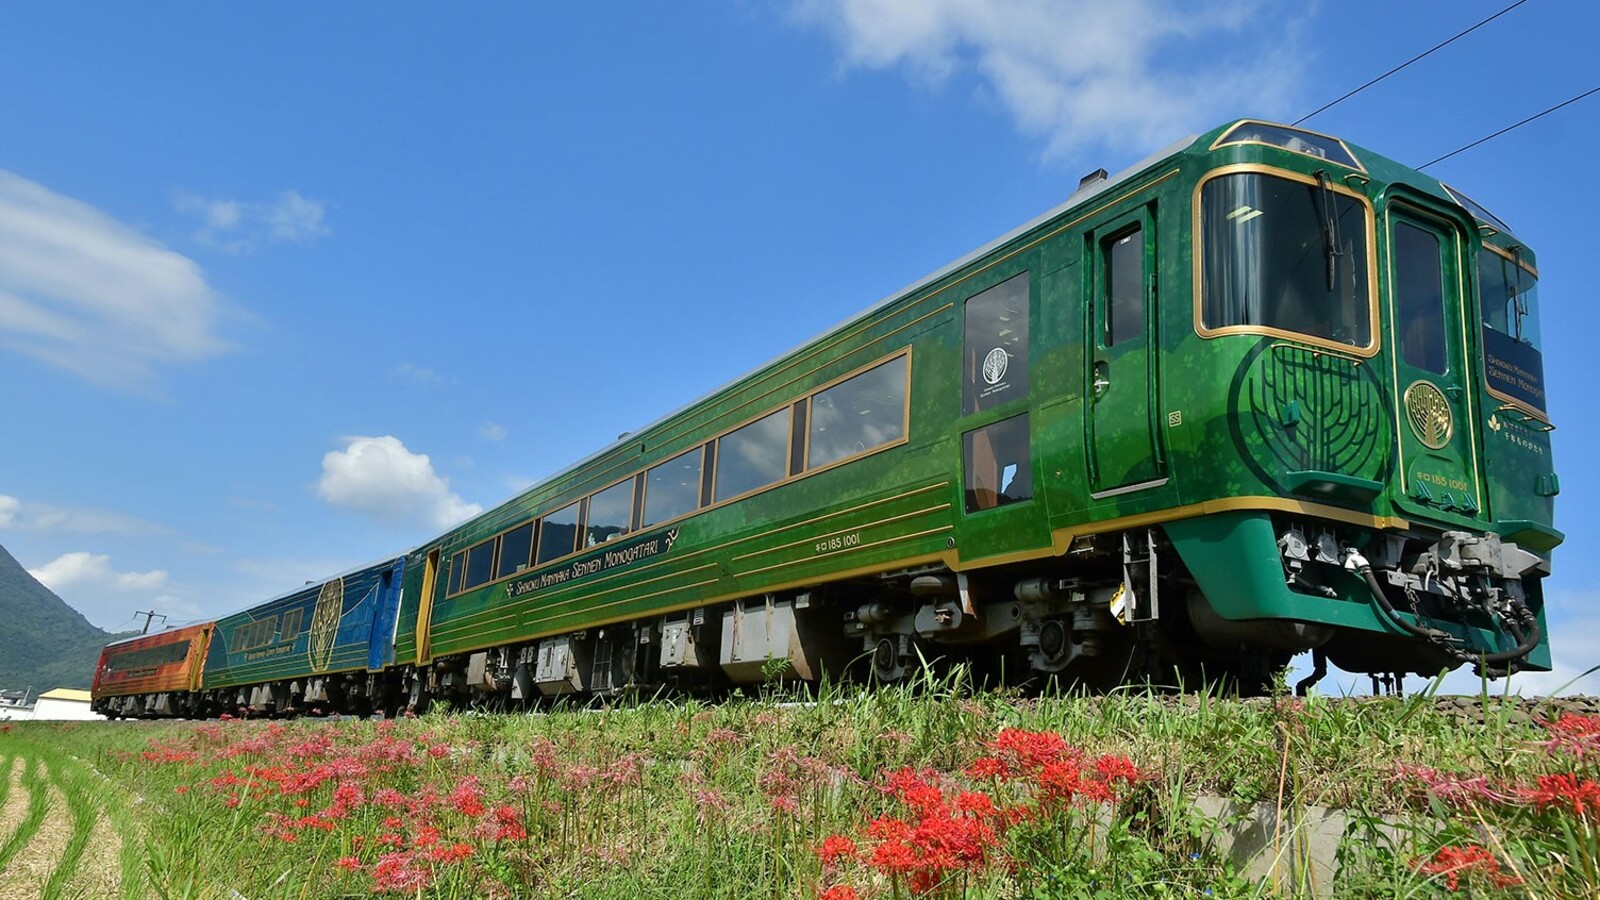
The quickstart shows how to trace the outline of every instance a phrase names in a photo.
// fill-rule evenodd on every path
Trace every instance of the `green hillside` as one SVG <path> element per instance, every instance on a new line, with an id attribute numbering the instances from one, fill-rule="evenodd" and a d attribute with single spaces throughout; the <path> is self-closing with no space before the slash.
<path id="1" fill-rule="evenodd" d="M 0 629 L 0 688 L 22 689 L 31 685 L 37 691 L 60 687 L 89 688 L 101 649 L 115 636 L 92 625 L 80 614 L 34 578 L 4 548 L 0 547 Z"/>

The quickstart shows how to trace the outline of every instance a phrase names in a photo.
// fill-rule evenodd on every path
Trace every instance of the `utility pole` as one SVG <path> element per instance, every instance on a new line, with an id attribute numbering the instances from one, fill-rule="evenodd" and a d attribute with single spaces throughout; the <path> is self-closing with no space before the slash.
<path id="1" fill-rule="evenodd" d="M 136 611 L 135 616 L 142 615 L 146 615 L 146 621 L 140 634 L 147 634 L 153 618 L 160 617 L 165 622 L 167 618 L 164 614 L 158 614 L 154 609 L 147 611 Z"/>

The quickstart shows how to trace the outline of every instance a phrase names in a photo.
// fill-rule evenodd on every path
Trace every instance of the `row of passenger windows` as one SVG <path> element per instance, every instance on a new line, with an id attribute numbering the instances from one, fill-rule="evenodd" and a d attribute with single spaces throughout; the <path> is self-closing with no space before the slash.
<path id="1" fill-rule="evenodd" d="M 112 672 L 127 671 L 182 662 L 188 655 L 189 641 L 181 641 L 112 655 L 107 659 L 107 671 Z"/>
<path id="2" fill-rule="evenodd" d="M 906 438 L 908 423 L 909 353 L 900 355 L 871 367 L 598 492 L 457 553 L 452 558 L 447 595 L 454 595 L 576 552 L 752 492 L 795 476 L 858 456 Z"/>
<path id="3" fill-rule="evenodd" d="M 280 629 L 278 616 L 270 616 L 234 629 L 229 647 L 230 652 L 241 652 L 294 639 L 300 634 L 304 609 L 293 609 L 283 614 Z"/>

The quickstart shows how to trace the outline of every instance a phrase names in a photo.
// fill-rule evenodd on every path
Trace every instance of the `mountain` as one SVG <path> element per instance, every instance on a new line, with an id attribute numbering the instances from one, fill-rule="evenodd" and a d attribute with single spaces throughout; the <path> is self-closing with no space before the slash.
<path id="1" fill-rule="evenodd" d="M 0 547 L 0 687 L 21 690 L 31 685 L 36 692 L 59 687 L 86 689 L 90 687 L 101 649 L 116 636 L 94 626 L 26 571 L 5 548 Z"/>

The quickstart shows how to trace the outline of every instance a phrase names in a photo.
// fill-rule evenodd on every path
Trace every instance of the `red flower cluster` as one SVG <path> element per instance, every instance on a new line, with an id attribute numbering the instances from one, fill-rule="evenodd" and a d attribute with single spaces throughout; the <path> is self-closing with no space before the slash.
<path id="1" fill-rule="evenodd" d="M 1500 864 L 1489 850 L 1478 844 L 1448 845 L 1440 848 L 1432 857 L 1425 861 L 1414 861 L 1413 866 L 1419 873 L 1430 876 L 1442 876 L 1449 891 L 1459 891 L 1464 877 L 1470 882 L 1479 881 L 1500 889 L 1521 883 L 1519 879 L 1512 875 L 1502 874 Z"/>
<path id="2" fill-rule="evenodd" d="M 1007 728 L 987 745 L 992 754 L 974 761 L 965 771 L 970 780 L 994 783 L 995 793 L 966 789 L 928 770 L 901 769 L 886 774 L 880 790 L 898 800 L 910 813 L 904 817 L 882 816 L 871 821 L 861 834 L 866 850 L 845 834 L 827 837 L 817 851 L 827 877 L 836 877 L 845 861 L 860 861 L 918 894 L 930 893 L 958 874 L 979 872 L 993 863 L 1011 828 L 1021 822 L 1053 814 L 1074 801 L 1115 803 L 1129 786 L 1144 778 L 1126 757 L 1104 756 L 1089 760 L 1057 734 Z M 840 883 L 824 892 L 822 896 L 854 896 L 854 889 Z M 996 798 L 1033 798 L 1031 803 L 996 802 Z"/>

